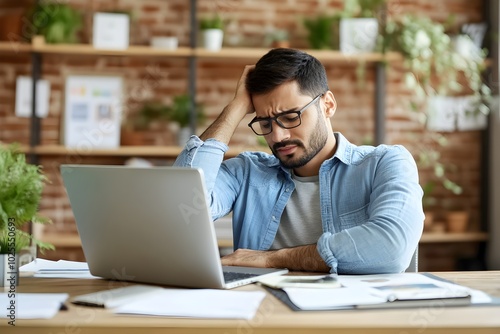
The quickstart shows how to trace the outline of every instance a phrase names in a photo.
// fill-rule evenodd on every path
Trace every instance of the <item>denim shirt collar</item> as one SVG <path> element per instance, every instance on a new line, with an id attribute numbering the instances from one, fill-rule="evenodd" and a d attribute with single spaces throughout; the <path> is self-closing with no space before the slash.
<path id="1" fill-rule="evenodd" d="M 342 134 L 338 132 L 334 132 L 334 135 L 336 139 L 336 142 L 337 146 L 336 151 L 332 158 L 331 158 L 326 161 L 333 161 L 335 157 L 336 158 L 340 160 L 342 162 L 347 165 L 350 165 L 352 162 L 352 158 L 353 144 L 350 143 Z"/>

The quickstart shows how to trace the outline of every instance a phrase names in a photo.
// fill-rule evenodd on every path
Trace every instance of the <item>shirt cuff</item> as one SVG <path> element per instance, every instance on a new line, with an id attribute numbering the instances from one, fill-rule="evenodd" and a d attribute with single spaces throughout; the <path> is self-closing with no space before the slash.
<path id="1" fill-rule="evenodd" d="M 229 147 L 225 144 L 215 139 L 208 139 L 205 141 L 201 140 L 198 136 L 192 135 L 185 145 L 184 148 L 174 163 L 174 166 L 192 166 L 196 156 L 199 155 L 203 156 L 204 155 L 209 154 L 209 152 L 213 153 L 218 151 L 222 153 L 222 155 L 227 151 Z"/>
<path id="2" fill-rule="evenodd" d="M 320 255 L 324 261 L 331 269 L 330 268 L 330 273 L 332 273 L 337 274 L 338 262 L 337 258 L 335 257 L 329 247 L 329 240 L 332 235 L 330 232 L 324 232 L 320 238 L 317 243 L 317 250 Z"/>
<path id="3" fill-rule="evenodd" d="M 189 151 L 204 146 L 212 148 L 217 148 L 225 152 L 227 151 L 229 147 L 225 144 L 215 139 L 211 138 L 204 141 L 199 138 L 198 136 L 194 135 L 192 135 L 185 145 L 185 149 Z"/>

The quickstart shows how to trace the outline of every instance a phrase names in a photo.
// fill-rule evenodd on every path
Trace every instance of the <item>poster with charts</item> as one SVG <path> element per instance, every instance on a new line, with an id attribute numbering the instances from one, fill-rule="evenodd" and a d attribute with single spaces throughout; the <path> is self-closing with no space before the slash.
<path id="1" fill-rule="evenodd" d="M 89 151 L 95 149 L 117 148 L 120 144 L 120 128 L 122 111 L 123 79 L 119 76 L 88 76 L 74 75 L 66 77 L 65 96 L 64 129 L 63 144 L 68 147 L 83 151 Z"/>

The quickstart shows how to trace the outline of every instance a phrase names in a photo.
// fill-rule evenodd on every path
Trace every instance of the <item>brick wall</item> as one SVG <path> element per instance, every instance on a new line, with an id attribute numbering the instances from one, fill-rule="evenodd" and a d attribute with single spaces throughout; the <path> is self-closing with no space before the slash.
<path id="1" fill-rule="evenodd" d="M 125 112 L 133 112 L 147 99 L 157 99 L 170 103 L 172 96 L 187 91 L 188 64 L 186 59 L 137 58 L 47 55 L 43 59 L 43 78 L 51 82 L 50 115 L 42 121 L 42 144 L 55 144 L 61 141 L 61 125 L 64 103 L 64 84 L 66 76 L 73 74 L 118 74 L 124 77 L 126 97 Z M 228 23 L 226 31 L 226 46 L 263 47 L 265 32 L 273 28 L 287 29 L 291 34 L 291 47 L 307 48 L 306 32 L 302 23 L 305 17 L 334 12 L 342 7 L 342 1 L 312 0 L 220 0 L 216 1 L 198 0 L 198 17 L 204 17 L 216 8 Z M 67 0 L 70 4 L 84 13 L 85 26 L 80 35 L 82 42 L 92 41 L 91 25 L 92 13 L 99 10 L 126 10 L 134 13 L 131 28 L 131 44 L 146 45 L 152 36 L 173 35 L 178 36 L 180 46 L 189 46 L 189 2 L 184 0 Z M 373 140 L 374 67 L 367 67 L 365 80 L 361 83 L 355 78 L 356 64 L 326 64 L 329 82 L 338 102 L 338 109 L 333 121 L 334 129 L 342 132 L 353 142 L 359 144 Z M 450 178 L 463 186 L 464 192 L 459 196 L 452 196 L 442 188 L 435 189 L 440 205 L 450 202 L 471 211 L 473 229 L 478 229 L 480 164 L 480 133 L 476 131 L 450 133 L 448 137 L 450 144 L 446 147 L 438 147 L 446 163 L 457 167 L 449 173 Z M 402 64 L 391 64 L 387 70 L 386 122 L 388 144 L 403 144 L 416 154 L 421 147 L 429 144 L 428 135 L 406 103 L 411 94 L 402 83 Z M 15 80 L 18 75 L 29 75 L 31 70 L 30 55 L 0 54 L 0 141 L 29 143 L 29 119 L 18 118 L 14 115 L 15 93 Z M 236 82 L 245 64 L 200 60 L 197 69 L 197 100 L 203 103 L 211 121 L 232 98 Z M 397 0 L 388 2 L 388 15 L 397 15 L 408 12 L 425 15 L 444 22 L 450 13 L 455 15 L 456 23 L 477 22 L 482 20 L 482 1 L 452 0 Z M 75 157 L 58 157 L 44 156 L 40 161 L 52 183 L 45 188 L 41 210 L 55 221 L 46 229 L 50 232 L 75 232 L 73 217 L 58 172 L 59 163 L 72 161 Z M 0 17 L 5 17 L 29 5 L 33 1 L 5 0 L 0 3 Z M 232 144 L 256 145 L 255 137 L 243 122 L 233 138 Z M 152 141 L 158 144 L 173 144 L 173 136 L 164 133 L 164 129 L 152 132 Z M 125 158 L 88 158 L 81 158 L 82 163 L 121 164 Z M 421 169 L 422 183 L 431 176 L 430 171 Z M 206 125 L 198 129 L 199 134 Z M 23 38 L 22 30 L 18 35 Z"/>

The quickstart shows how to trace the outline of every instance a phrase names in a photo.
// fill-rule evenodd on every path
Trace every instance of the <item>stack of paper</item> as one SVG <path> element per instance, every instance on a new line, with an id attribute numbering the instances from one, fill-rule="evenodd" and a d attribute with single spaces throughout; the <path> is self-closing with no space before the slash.
<path id="1" fill-rule="evenodd" d="M 320 289 L 314 288 L 285 287 L 280 290 L 272 290 L 271 292 L 295 310 L 316 310 L 358 308 L 369 308 L 416 307 L 438 303 L 443 306 L 460 306 L 479 303 L 491 303 L 491 298 L 480 291 L 474 290 L 455 284 L 421 274 L 407 273 L 399 274 L 367 275 L 338 275 L 338 281 L 341 287 Z"/>
<path id="2" fill-rule="evenodd" d="M 115 309 L 113 313 L 122 313 L 148 315 L 179 317 L 215 318 L 230 319 L 252 319 L 265 296 L 264 291 L 237 291 L 223 290 L 201 289 L 165 289 L 160 292 L 121 306 Z"/>
<path id="3" fill-rule="evenodd" d="M 68 261 L 64 260 L 54 261 L 38 258 L 33 261 L 25 265 L 20 267 L 19 272 L 34 272 L 34 277 L 49 278 L 99 278 L 90 274 L 89 268 L 87 263 L 83 262 Z"/>
<path id="4" fill-rule="evenodd" d="M 0 313 L 0 318 L 7 318 L 15 322 L 16 319 L 45 319 L 52 318 L 60 309 L 63 303 L 68 298 L 68 294 L 62 293 L 55 294 L 47 293 L 0 293 L 0 308 L 3 310 Z"/>
<path id="5" fill-rule="evenodd" d="M 252 319 L 266 294 L 262 291 L 245 291 L 202 289 L 178 289 L 144 285 L 132 285 L 126 287 L 101 291 L 71 298 L 71 303 L 110 308 L 114 314 L 134 314 L 160 316 L 210 318 L 233 319 Z"/>

